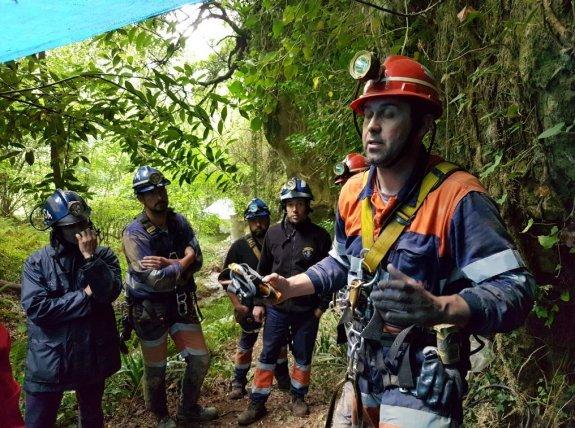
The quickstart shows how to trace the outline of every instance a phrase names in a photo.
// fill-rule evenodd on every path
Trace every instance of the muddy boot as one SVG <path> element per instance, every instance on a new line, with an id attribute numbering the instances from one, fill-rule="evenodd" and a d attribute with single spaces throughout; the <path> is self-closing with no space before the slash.
<path id="1" fill-rule="evenodd" d="M 178 409 L 177 416 L 177 421 L 181 423 L 193 423 L 209 421 L 218 418 L 218 411 L 213 407 L 208 407 L 204 408 L 197 403 L 199 398 L 201 387 L 209 367 L 209 355 L 191 355 L 186 357 L 187 365 L 181 385 L 181 398 Z"/>
<path id="2" fill-rule="evenodd" d="M 258 402 L 250 401 L 248 409 L 243 412 L 239 415 L 237 420 L 239 425 L 248 425 L 257 421 L 262 418 L 267 414 L 267 410 L 264 402 Z"/>
<path id="3" fill-rule="evenodd" d="M 293 415 L 299 417 L 304 417 L 308 415 L 309 413 L 309 408 L 307 404 L 305 403 L 304 398 L 303 396 L 293 395 L 292 394 L 291 408 Z"/>
<path id="4" fill-rule="evenodd" d="M 228 398 L 236 400 L 237 399 L 241 399 L 247 392 L 245 388 L 245 384 L 243 384 L 237 380 L 233 380 L 231 384 L 231 390 L 228 395 Z"/>
<path id="5" fill-rule="evenodd" d="M 144 384 L 143 386 L 146 408 L 154 414 L 158 422 L 158 427 L 161 420 L 169 417 L 166 401 L 165 379 L 166 367 L 158 367 L 144 366 Z"/>
<path id="6" fill-rule="evenodd" d="M 165 417 L 157 418 L 157 428 L 176 428 L 176 424 L 173 419 L 168 416 L 163 416 Z"/>

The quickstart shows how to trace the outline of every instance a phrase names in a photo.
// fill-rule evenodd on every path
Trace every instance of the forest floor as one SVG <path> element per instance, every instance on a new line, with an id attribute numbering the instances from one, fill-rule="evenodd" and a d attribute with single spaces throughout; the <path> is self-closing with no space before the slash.
<path id="1" fill-rule="evenodd" d="M 262 419 L 250 426 L 257 427 L 275 427 L 290 428 L 319 427 L 324 425 L 329 402 L 326 398 L 326 394 L 317 388 L 311 388 L 306 400 L 310 409 L 310 413 L 307 417 L 303 418 L 293 416 L 290 409 L 290 394 L 276 389 L 275 384 L 267 404 L 268 414 Z M 218 409 L 220 416 L 217 420 L 209 423 L 193 425 L 200 427 L 220 427 L 237 426 L 237 416 L 249 406 L 249 396 L 236 400 L 231 400 L 227 396 L 230 390 L 230 377 L 216 374 L 204 386 L 200 402 L 204 406 L 212 406 Z M 141 394 L 133 398 L 125 400 L 118 404 L 117 412 L 107 422 L 108 427 L 149 427 L 154 426 L 153 419 L 149 413 L 144 410 L 144 402 Z M 217 273 L 212 273 L 208 282 L 204 287 L 204 291 L 200 296 L 200 306 L 205 307 L 212 301 L 222 298 L 226 299 L 219 285 L 215 280 Z M 168 399 L 168 404 L 171 416 L 176 414 L 179 397 L 179 383 L 177 378 L 167 383 Z M 235 352 L 238 337 L 230 337 L 223 347 L 226 349 L 230 362 Z M 254 348 L 254 366 L 261 351 L 262 343 L 260 334 Z M 249 375 L 249 381 L 253 375 L 253 368 Z"/>
<path id="2" fill-rule="evenodd" d="M 212 427 L 237 426 L 237 415 L 248 407 L 249 401 L 247 396 L 239 400 L 230 400 L 227 396 L 230 386 L 232 362 L 238 335 L 232 333 L 220 341 L 216 355 L 212 357 L 212 368 L 204 385 L 200 403 L 205 406 L 215 406 L 220 414 L 219 420 L 195 426 Z M 309 394 L 306 400 L 310 407 L 310 413 L 305 419 L 293 416 L 290 409 L 290 394 L 279 390 L 274 387 L 267 405 L 268 413 L 263 419 L 252 425 L 258 427 L 273 427 L 280 426 L 284 428 L 315 427 L 323 426 L 330 396 L 330 386 L 334 384 L 333 376 L 325 376 L 325 370 L 331 369 L 324 364 L 312 376 L 312 383 Z M 106 427 L 155 427 L 154 418 L 145 409 L 141 386 L 136 388 L 134 394 L 127 391 L 123 380 L 117 380 L 124 375 L 120 373 L 109 379 L 104 399 L 104 406 L 106 417 Z M 22 383 L 27 341 L 24 314 L 19 304 L 19 293 L 15 291 L 3 291 L 1 304 L 2 320 L 10 332 L 12 339 L 12 349 L 11 358 L 15 375 Z M 211 305 L 227 306 L 227 298 L 214 280 L 217 274 L 211 273 L 202 290 L 200 297 L 200 304 L 203 312 L 209 312 Z M 179 397 L 179 381 L 182 371 L 172 370 L 169 365 L 167 380 L 167 392 L 170 414 L 175 416 Z M 75 427 L 76 404 L 73 394 L 66 394 L 59 414 L 57 427 Z M 261 350 L 261 338 L 259 338 L 253 353 L 255 362 Z M 210 342 L 209 329 L 205 329 L 206 339 Z M 253 376 L 253 368 L 249 376 Z M 108 391 L 115 388 L 115 392 Z M 139 352 L 133 352 L 139 356 Z"/>

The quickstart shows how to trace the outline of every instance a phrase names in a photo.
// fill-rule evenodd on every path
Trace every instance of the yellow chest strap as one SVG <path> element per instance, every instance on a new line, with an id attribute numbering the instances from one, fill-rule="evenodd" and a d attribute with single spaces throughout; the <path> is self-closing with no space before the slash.
<path id="1" fill-rule="evenodd" d="M 245 239 L 253 252 L 258 261 L 260 260 L 261 256 L 261 252 L 257 246 L 257 245 L 253 237 L 249 237 Z"/>
<path id="2" fill-rule="evenodd" d="M 363 249 L 366 250 L 362 264 L 363 268 L 371 274 L 374 274 L 377 268 L 406 227 L 410 224 L 412 219 L 417 211 L 423 203 L 428 194 L 439 186 L 447 176 L 459 169 L 458 165 L 445 161 L 437 165 L 423 178 L 415 205 L 402 204 L 395 213 L 394 217 L 380 233 L 378 238 L 374 241 L 374 226 L 372 206 L 370 201 L 370 197 L 365 197 L 361 202 L 361 233 Z M 363 177 L 363 189 L 366 185 L 370 171 L 365 171 Z"/>

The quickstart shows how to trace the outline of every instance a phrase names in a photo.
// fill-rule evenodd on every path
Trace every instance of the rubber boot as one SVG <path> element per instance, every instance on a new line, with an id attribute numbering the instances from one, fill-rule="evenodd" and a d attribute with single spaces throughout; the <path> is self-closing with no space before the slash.
<path id="1" fill-rule="evenodd" d="M 166 400 L 166 393 L 165 382 L 166 366 L 160 367 L 144 366 L 144 385 L 143 385 L 146 408 L 153 413 L 157 420 L 159 425 L 161 421 L 162 421 L 169 417 Z"/>
<path id="2" fill-rule="evenodd" d="M 237 420 L 239 425 L 248 425 L 257 421 L 262 418 L 267 414 L 267 410 L 265 406 L 265 402 L 257 402 L 251 401 L 247 409 L 239 415 Z"/>
<path id="3" fill-rule="evenodd" d="M 237 399 L 241 399 L 247 392 L 245 386 L 245 384 L 235 379 L 234 379 L 231 384 L 231 390 L 228 395 L 228 398 L 236 400 Z"/>
<path id="4" fill-rule="evenodd" d="M 177 421 L 181 423 L 192 423 L 203 422 L 213 420 L 218 417 L 217 409 L 213 407 L 201 407 L 198 403 L 201 387 L 209 367 L 209 355 L 192 355 L 186 357 L 187 366 L 181 384 L 181 397 L 177 414 Z"/>
<path id="5" fill-rule="evenodd" d="M 291 407 L 292 412 L 294 416 L 301 417 L 307 416 L 309 413 L 309 408 L 307 404 L 304 400 L 304 397 L 298 395 L 292 394 Z"/>

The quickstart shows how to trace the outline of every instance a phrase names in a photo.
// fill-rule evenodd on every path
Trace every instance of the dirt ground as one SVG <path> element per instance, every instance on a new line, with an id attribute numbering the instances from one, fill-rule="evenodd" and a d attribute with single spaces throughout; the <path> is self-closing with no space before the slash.
<path id="1" fill-rule="evenodd" d="M 310 409 L 310 413 L 305 419 L 293 416 L 290 409 L 290 394 L 274 387 L 267 403 L 268 414 L 261 420 L 250 426 L 254 427 L 311 428 L 324 427 L 324 421 L 328 408 L 325 391 L 316 390 L 312 387 L 306 399 Z M 195 424 L 194 427 L 222 427 L 237 426 L 237 416 L 248 407 L 249 403 L 248 395 L 239 400 L 232 400 L 227 398 L 230 386 L 230 379 L 219 378 L 204 387 L 200 402 L 203 406 L 215 406 L 221 415 L 217 421 L 204 424 Z M 144 409 L 144 403 L 141 395 L 130 400 L 126 400 L 118 406 L 122 412 L 108 421 L 106 425 L 111 428 L 120 427 L 141 428 L 154 426 L 154 419 Z M 221 288 L 216 280 L 217 274 L 212 273 L 204 288 L 205 292 L 200 295 L 200 299 L 204 304 L 223 295 Z M 168 403 L 171 416 L 176 414 L 179 395 L 179 387 L 176 378 L 168 387 Z M 231 359 L 235 352 L 237 338 L 232 338 L 228 345 L 228 354 Z M 261 351 L 261 334 L 254 347 L 254 364 Z M 247 379 L 253 376 L 253 366 Z"/>
<path id="2" fill-rule="evenodd" d="M 311 390 L 306 402 L 310 405 L 310 415 L 304 418 L 293 417 L 289 408 L 290 394 L 273 389 L 267 404 L 268 414 L 261 420 L 251 425 L 253 427 L 275 427 L 292 428 L 315 427 L 323 426 L 323 419 L 327 410 L 327 403 L 321 400 L 321 395 L 316 391 Z M 237 415 L 246 409 L 249 403 L 247 396 L 240 400 L 228 400 L 227 395 L 229 382 L 220 381 L 212 388 L 204 392 L 200 401 L 203 406 L 214 406 L 220 411 L 220 418 L 216 421 L 204 424 L 192 425 L 196 427 L 222 427 L 237 426 Z M 116 416 L 106 422 L 106 427 L 128 427 L 132 428 L 141 427 L 154 427 L 154 419 L 144 410 L 144 403 L 140 396 L 122 403 L 117 406 L 123 410 Z M 178 389 L 176 384 L 168 386 L 168 401 L 171 415 L 176 413 L 178 397 Z"/>
<path id="3" fill-rule="evenodd" d="M 290 405 L 290 394 L 279 390 L 274 387 L 267 404 L 268 414 L 261 420 L 251 425 L 252 427 L 313 428 L 323 426 L 329 403 L 329 391 L 320 390 L 312 385 L 306 400 L 310 407 L 310 414 L 304 418 L 295 417 L 291 414 Z M 217 378 L 204 387 L 200 403 L 205 406 L 214 406 L 219 410 L 220 416 L 218 420 L 205 424 L 194 424 L 193 427 L 218 427 L 237 426 L 237 415 L 247 408 L 249 401 L 247 396 L 239 400 L 231 400 L 227 398 L 231 379 Z M 145 409 L 143 397 L 139 394 L 132 398 L 124 398 L 114 405 L 115 410 L 112 416 L 106 419 L 106 428 L 127 427 L 133 428 L 155 427 L 155 420 Z M 26 341 L 25 332 L 18 328 L 18 324 L 24 320 L 24 314 L 19 305 L 19 293 L 11 290 L 3 292 L 4 302 L 9 301 L 11 308 L 6 311 L 4 306 L 2 317 L 2 321 L 11 333 L 12 341 Z M 176 413 L 179 396 L 179 385 L 178 378 L 167 380 L 168 404 L 172 417 Z M 215 287 L 208 287 L 208 291 L 201 296 L 205 302 L 221 296 L 221 292 Z M 231 338 L 228 347 L 228 354 L 231 359 L 235 351 L 236 338 Z M 254 362 L 261 351 L 261 337 L 254 347 Z M 249 376 L 253 376 L 253 367 Z"/>

